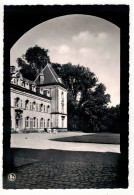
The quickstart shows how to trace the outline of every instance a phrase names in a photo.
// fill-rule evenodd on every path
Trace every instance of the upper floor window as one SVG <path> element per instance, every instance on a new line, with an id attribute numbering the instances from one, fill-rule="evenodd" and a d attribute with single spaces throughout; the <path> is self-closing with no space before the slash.
<path id="1" fill-rule="evenodd" d="M 25 103 L 25 109 L 28 109 L 29 105 L 29 100 L 26 100 Z"/>
<path id="2" fill-rule="evenodd" d="M 44 106 L 44 113 L 45 111 L 45 104 Z"/>
<path id="3" fill-rule="evenodd" d="M 38 103 L 36 103 L 36 110 L 38 113 Z"/>
<path id="4" fill-rule="evenodd" d="M 23 106 L 23 102 L 24 101 L 20 100 L 20 105 L 22 109 Z"/>
<path id="5" fill-rule="evenodd" d="M 43 104 L 40 104 L 40 112 L 44 111 L 43 110 Z"/>
<path id="6" fill-rule="evenodd" d="M 47 107 L 47 111 L 49 114 L 50 110 L 50 105 L 48 105 Z"/>
<path id="7" fill-rule="evenodd" d="M 61 103 L 64 104 L 64 92 L 62 90 L 61 97 Z"/>
<path id="8" fill-rule="evenodd" d="M 40 121 L 40 128 L 43 128 L 43 118 L 41 118 Z"/>
<path id="9" fill-rule="evenodd" d="M 20 107 L 20 99 L 21 98 L 17 97 L 15 99 L 15 107 Z"/>
<path id="10" fill-rule="evenodd" d="M 62 104 L 62 113 L 64 113 L 64 104 Z"/>
<path id="11" fill-rule="evenodd" d="M 30 102 L 30 110 L 32 110 L 32 102 Z"/>
<path id="12" fill-rule="evenodd" d="M 36 102 L 34 101 L 32 104 L 32 110 L 35 111 Z"/>

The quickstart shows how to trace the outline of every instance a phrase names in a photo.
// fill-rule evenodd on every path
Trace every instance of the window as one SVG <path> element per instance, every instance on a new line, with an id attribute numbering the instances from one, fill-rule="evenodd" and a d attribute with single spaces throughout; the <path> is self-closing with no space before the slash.
<path id="1" fill-rule="evenodd" d="M 37 129 L 38 127 L 38 117 L 37 119 Z"/>
<path id="2" fill-rule="evenodd" d="M 33 120 L 33 126 L 35 129 L 36 123 L 36 117 L 34 117 Z"/>
<path id="3" fill-rule="evenodd" d="M 50 119 L 48 119 L 47 122 L 47 127 L 49 127 Z"/>
<path id="4" fill-rule="evenodd" d="M 45 118 L 44 120 L 44 129 L 45 127 Z"/>
<path id="5" fill-rule="evenodd" d="M 44 113 L 45 111 L 45 104 L 44 106 Z"/>
<path id="6" fill-rule="evenodd" d="M 35 107 L 36 103 L 34 101 L 32 105 L 32 110 L 36 111 L 35 110 Z"/>
<path id="7" fill-rule="evenodd" d="M 43 118 L 41 118 L 40 121 L 40 128 L 43 128 Z"/>
<path id="8" fill-rule="evenodd" d="M 16 98 L 15 99 L 15 107 L 19 107 L 20 102 L 20 98 L 18 97 Z"/>
<path id="9" fill-rule="evenodd" d="M 25 103 L 25 108 L 27 111 L 29 104 L 29 100 L 26 100 Z"/>
<path id="10" fill-rule="evenodd" d="M 25 126 L 26 128 L 29 127 L 29 117 L 26 117 L 25 120 Z"/>
<path id="11" fill-rule="evenodd" d="M 36 86 L 32 85 L 32 91 L 35 91 L 35 87 Z"/>
<path id="12" fill-rule="evenodd" d="M 64 121 L 65 117 L 63 116 L 61 117 L 62 121 L 62 129 L 64 126 Z"/>
<path id="13" fill-rule="evenodd" d="M 23 107 L 23 103 L 21 99 L 20 102 L 21 100 L 21 109 Z"/>
<path id="14" fill-rule="evenodd" d="M 62 104 L 62 113 L 64 113 L 64 104 Z"/>
<path id="15" fill-rule="evenodd" d="M 47 109 L 48 114 L 50 111 L 50 106 L 48 104 Z"/>
<path id="16" fill-rule="evenodd" d="M 62 108 L 61 112 L 64 113 L 64 94 L 62 90 L 61 97 L 61 110 Z"/>
<path id="17" fill-rule="evenodd" d="M 36 111 L 38 111 L 38 103 L 36 103 Z"/>
<path id="18" fill-rule="evenodd" d="M 43 110 L 43 104 L 40 104 L 40 112 L 44 111 Z"/>
<path id="19" fill-rule="evenodd" d="M 30 128 L 33 128 L 33 118 L 30 118 Z"/>
<path id="20" fill-rule="evenodd" d="M 30 102 L 30 110 L 32 110 L 32 102 Z"/>

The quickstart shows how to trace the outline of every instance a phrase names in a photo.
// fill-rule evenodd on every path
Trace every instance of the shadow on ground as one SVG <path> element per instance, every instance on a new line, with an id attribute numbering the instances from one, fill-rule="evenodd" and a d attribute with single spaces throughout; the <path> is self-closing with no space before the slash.
<path id="1" fill-rule="evenodd" d="M 8 181 L 7 176 L 4 179 L 3 185 L 4 189 L 70 189 L 77 188 L 75 189 L 104 188 L 120 188 L 121 184 L 119 178 L 119 164 L 120 154 L 107 152 L 108 153 L 92 152 L 78 152 L 70 151 L 48 150 L 24 149 L 16 148 L 13 149 L 14 155 L 14 160 L 16 168 L 15 174 L 16 174 L 16 181 Z"/>
<path id="2" fill-rule="evenodd" d="M 120 134 L 103 133 L 96 133 L 96 134 L 77 136 L 67 137 L 61 138 L 51 139 L 53 141 L 70 142 L 86 143 L 92 143 L 107 144 L 120 144 Z"/>

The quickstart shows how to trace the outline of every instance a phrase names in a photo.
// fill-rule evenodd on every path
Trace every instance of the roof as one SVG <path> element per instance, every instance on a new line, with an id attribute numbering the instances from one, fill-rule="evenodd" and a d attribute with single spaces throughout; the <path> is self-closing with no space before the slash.
<path id="1" fill-rule="evenodd" d="M 50 84 L 48 85 L 53 84 L 59 84 L 63 86 L 64 87 L 65 87 L 63 81 L 61 79 L 56 73 L 52 67 L 51 64 L 47 64 L 45 67 L 37 77 L 34 82 L 38 85 L 45 85 Z"/>

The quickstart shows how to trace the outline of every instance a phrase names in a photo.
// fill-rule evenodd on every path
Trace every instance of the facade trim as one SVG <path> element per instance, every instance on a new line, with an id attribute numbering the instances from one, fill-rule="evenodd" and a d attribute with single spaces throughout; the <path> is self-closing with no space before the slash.
<path id="1" fill-rule="evenodd" d="M 10 84 L 12 88 L 19 90 L 23 92 L 26 92 L 30 94 L 35 95 L 39 97 L 46 98 L 46 99 L 51 100 L 51 97 L 49 97 L 45 95 L 40 94 L 36 92 L 29 90 L 25 88 L 23 88 L 19 86 L 12 84 Z"/>

